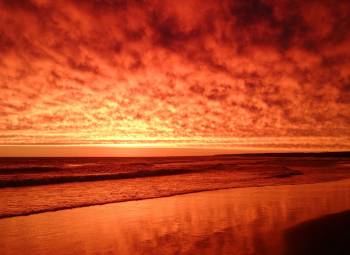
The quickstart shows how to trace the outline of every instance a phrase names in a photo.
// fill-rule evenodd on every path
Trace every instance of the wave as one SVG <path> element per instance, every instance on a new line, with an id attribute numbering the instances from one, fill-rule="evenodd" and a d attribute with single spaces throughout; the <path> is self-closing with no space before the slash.
<path id="1" fill-rule="evenodd" d="M 298 170 L 293 170 L 287 169 L 279 173 L 271 175 L 272 176 L 268 176 L 268 178 L 286 178 L 299 175 L 303 175 L 304 174 L 303 172 Z"/>
<path id="2" fill-rule="evenodd" d="M 110 200 L 103 202 L 97 202 L 89 201 L 89 202 L 72 205 L 52 207 L 51 208 L 39 209 L 29 210 L 20 212 L 4 213 L 0 213 L 0 219 L 4 218 L 8 218 L 20 216 L 27 216 L 35 214 L 60 211 L 64 210 L 94 206 L 110 204 L 115 203 L 127 202 L 143 200 L 149 199 L 153 199 L 180 195 L 184 195 L 194 193 L 209 191 L 222 190 L 236 188 L 242 188 L 242 186 L 231 186 L 230 187 L 212 188 L 201 189 L 201 188 L 197 189 L 182 191 L 172 192 L 168 194 L 162 195 L 154 195 L 136 198 L 129 198 Z M 244 187 L 249 187 L 270 186 L 268 185 L 252 185 L 248 186 L 243 186 Z"/>
<path id="3" fill-rule="evenodd" d="M 57 171 L 61 170 L 63 169 L 59 167 L 43 166 L 34 166 L 32 167 L 25 167 L 7 168 L 0 168 L 0 174 L 3 175 L 24 174 L 31 173 L 43 173 Z"/>
<path id="4" fill-rule="evenodd" d="M 0 219 L 7 218 L 22 216 L 26 216 L 33 215 L 41 213 L 46 213 L 59 211 L 64 210 L 80 208 L 92 206 L 96 206 L 109 204 L 116 203 L 136 201 L 149 199 L 153 199 L 181 195 L 210 191 L 223 190 L 241 188 L 271 187 L 285 185 L 280 183 L 263 183 L 247 184 L 242 185 L 235 184 L 228 186 L 224 187 L 212 188 L 198 188 L 190 190 L 173 192 L 167 194 L 159 195 L 152 195 L 143 197 L 135 198 L 129 198 L 110 200 L 103 202 L 90 201 L 90 202 L 75 204 L 76 205 L 59 206 L 51 208 L 39 209 L 30 210 L 19 212 L 8 213 L 4 213 L 0 214 Z M 343 177 L 334 177 L 327 180 L 315 180 L 303 181 L 296 183 L 290 183 L 287 185 L 296 185 L 309 184 L 331 182 L 349 180 L 349 178 Z"/>
<path id="5" fill-rule="evenodd" d="M 147 170 L 143 170 L 128 172 L 96 174 L 74 175 L 60 175 L 40 177 L 27 177 L 8 179 L 0 179 L 0 188 L 17 187 L 33 186 L 57 184 L 80 182 L 88 182 L 109 180 L 128 179 L 164 176 L 188 174 L 201 172 L 218 171 L 223 172 L 228 171 L 232 172 L 233 171 L 231 167 L 236 165 L 230 164 L 225 165 L 219 162 L 219 164 L 211 165 L 204 167 L 202 166 L 198 168 L 178 168 Z M 24 167 L 26 168 L 13 169 L 6 171 L 1 171 L 1 174 L 24 173 L 37 173 L 61 170 L 60 168 L 54 167 Z M 303 172 L 297 170 L 293 170 L 286 167 L 281 167 L 275 172 L 270 174 L 266 172 L 266 178 L 286 178 L 303 174 Z"/>
<path id="6" fill-rule="evenodd" d="M 163 176 L 184 174 L 188 174 L 198 172 L 208 171 L 208 169 L 195 169 L 181 168 L 179 169 L 167 169 L 147 170 L 143 170 L 131 172 L 126 172 L 109 174 L 81 175 L 73 175 L 53 176 L 49 176 L 41 178 L 32 178 L 14 179 L 0 180 L 0 188 L 13 187 L 33 186 L 44 185 L 57 184 L 77 182 L 86 182 L 107 180 L 126 179 L 139 178 L 150 177 Z M 220 170 L 221 168 L 218 169 L 214 168 L 211 170 Z"/>
<path id="7" fill-rule="evenodd" d="M 249 188 L 271 186 L 277 186 L 282 185 L 277 183 L 270 183 L 262 184 L 264 183 L 247 184 L 241 185 L 236 183 L 231 185 L 222 187 L 202 188 L 196 188 L 188 190 L 181 190 L 173 192 L 170 192 L 166 194 L 145 196 L 141 196 L 137 198 L 133 197 L 123 198 L 114 199 L 106 201 L 90 201 L 82 203 L 71 205 L 65 205 L 40 209 L 26 210 L 21 212 L 1 213 L 0 215 L 0 219 L 4 218 L 8 218 L 20 216 L 27 216 L 35 214 L 60 211 L 63 210 L 81 208 L 85 207 L 103 205 L 115 203 L 127 202 L 159 198 L 175 196 L 179 195 L 183 195 L 208 191 L 224 190 L 228 189 L 243 188 Z M 257 181 L 260 178 L 256 178 Z"/>

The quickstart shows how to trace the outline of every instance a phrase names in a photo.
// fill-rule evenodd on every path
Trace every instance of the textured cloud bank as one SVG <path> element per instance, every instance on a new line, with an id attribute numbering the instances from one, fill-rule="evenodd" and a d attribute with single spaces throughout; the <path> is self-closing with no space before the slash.
<path id="1" fill-rule="evenodd" d="M 165 141 L 192 144 L 279 146 L 341 148 L 350 147 L 350 1 L 272 1 L 268 0 L 218 1 L 187 0 L 183 1 L 150 1 L 90 0 L 84 1 L 0 0 L 0 143 L 5 144 L 75 143 L 154 142 Z"/>

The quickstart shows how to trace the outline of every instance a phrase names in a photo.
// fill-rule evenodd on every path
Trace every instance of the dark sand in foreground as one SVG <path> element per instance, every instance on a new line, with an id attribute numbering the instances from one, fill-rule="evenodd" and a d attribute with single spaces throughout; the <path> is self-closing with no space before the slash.
<path id="1" fill-rule="evenodd" d="M 292 255 L 296 254 L 301 255 L 309 255 L 311 254 L 326 255 L 330 254 L 335 255 L 343 255 L 350 254 L 350 211 L 332 214 L 313 220 L 308 221 L 291 228 L 287 230 L 285 234 L 286 246 L 286 255 Z"/>

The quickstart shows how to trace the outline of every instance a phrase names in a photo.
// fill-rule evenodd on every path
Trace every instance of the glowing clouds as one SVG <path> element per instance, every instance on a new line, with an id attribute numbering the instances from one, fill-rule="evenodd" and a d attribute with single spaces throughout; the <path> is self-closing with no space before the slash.
<path id="1" fill-rule="evenodd" d="M 285 137 L 278 143 L 293 146 L 308 145 L 307 139 L 319 138 L 321 146 L 343 148 L 349 146 L 350 126 L 350 33 L 348 33 L 350 5 L 347 1 L 308 1 L 265 1 L 259 0 L 237 1 L 172 1 L 9 1 L 1 0 L 0 5 L 0 115 L 0 142 L 4 144 L 43 143 L 110 143 L 124 141 L 190 141 L 205 144 L 211 141 L 228 146 L 233 144 L 232 139 L 240 139 L 241 144 L 249 144 L 248 140 L 252 137 L 263 140 L 267 138 Z M 344 142 L 323 142 L 322 137 L 338 139 Z M 304 137 L 297 144 L 293 143 L 293 137 Z"/>

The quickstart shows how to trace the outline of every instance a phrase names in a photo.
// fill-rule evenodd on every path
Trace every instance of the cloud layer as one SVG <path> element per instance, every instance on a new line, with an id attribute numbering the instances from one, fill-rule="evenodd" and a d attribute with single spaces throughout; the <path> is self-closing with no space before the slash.
<path id="1" fill-rule="evenodd" d="M 350 1 L 288 1 L 254 0 L 236 1 L 166 0 L 152 1 L 90 0 L 84 1 L 0 0 L 0 144 L 106 143 L 164 141 L 185 143 L 220 144 L 227 146 L 238 143 L 250 145 L 252 140 L 259 146 L 261 140 L 265 144 L 303 146 L 350 147 L 350 11 Z"/>

